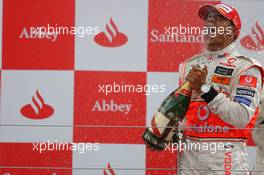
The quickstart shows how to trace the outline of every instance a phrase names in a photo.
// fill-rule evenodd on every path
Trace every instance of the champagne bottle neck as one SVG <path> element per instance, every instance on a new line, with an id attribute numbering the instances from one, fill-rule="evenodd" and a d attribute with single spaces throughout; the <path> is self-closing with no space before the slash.
<path id="1" fill-rule="evenodd" d="M 179 93 L 186 96 L 190 97 L 192 93 L 192 89 L 190 85 L 189 81 L 187 81 L 181 86 L 180 86 L 176 92 L 177 93 Z"/>

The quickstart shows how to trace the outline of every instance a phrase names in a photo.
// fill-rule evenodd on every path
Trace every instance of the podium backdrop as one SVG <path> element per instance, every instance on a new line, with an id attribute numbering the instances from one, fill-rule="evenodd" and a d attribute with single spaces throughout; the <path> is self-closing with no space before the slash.
<path id="1" fill-rule="evenodd" d="M 175 175 L 177 166 L 176 152 L 167 151 L 159 152 L 152 152 L 147 149 L 141 138 L 144 127 L 149 125 L 153 114 L 163 99 L 178 86 L 178 64 L 184 60 L 196 54 L 203 52 L 203 40 L 200 34 L 179 35 L 169 38 L 173 28 L 180 25 L 187 26 L 202 26 L 203 21 L 198 18 L 197 13 L 199 6 L 206 3 L 216 3 L 220 1 L 157 0 L 22 0 L 0 0 L 1 17 L 0 28 L 1 32 L 0 85 L 0 175 L 60 175 L 64 174 L 87 175 Z M 241 34 L 236 43 L 238 52 L 258 60 L 264 64 L 264 28 L 263 13 L 264 2 L 259 0 L 248 1 L 247 0 L 224 2 L 238 9 L 242 22 L 242 29 Z M 75 35 L 41 32 L 34 30 L 39 27 L 48 25 L 55 27 L 78 28 L 80 32 Z M 250 143 L 249 148 L 251 169 L 254 165 L 256 156 L 254 144 Z M 65 149 L 56 149 L 56 143 L 64 143 Z M 121 89 L 126 85 L 131 85 L 132 91 Z M 86 34 L 82 34 L 82 27 L 86 27 Z M 145 92 L 151 88 L 150 94 Z M 49 148 L 47 143 L 53 143 Z M 46 149 L 41 151 L 46 144 Z"/>

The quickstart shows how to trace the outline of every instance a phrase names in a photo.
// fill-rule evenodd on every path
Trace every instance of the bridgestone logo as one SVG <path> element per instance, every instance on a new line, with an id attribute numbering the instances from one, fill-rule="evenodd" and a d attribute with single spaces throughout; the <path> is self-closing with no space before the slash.
<path id="1" fill-rule="evenodd" d="M 255 93 L 255 91 L 247 89 L 241 88 L 237 88 L 237 93 L 236 91 L 237 95 L 243 95 L 247 96 L 254 97 Z"/>

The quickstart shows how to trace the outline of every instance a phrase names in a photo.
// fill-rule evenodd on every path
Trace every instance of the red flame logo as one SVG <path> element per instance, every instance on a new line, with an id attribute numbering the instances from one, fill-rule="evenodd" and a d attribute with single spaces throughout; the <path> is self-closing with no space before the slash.
<path id="1" fill-rule="evenodd" d="M 32 97 L 32 104 L 28 104 L 23 107 L 22 107 L 20 111 L 22 115 L 28 118 L 33 119 L 42 119 L 50 117 L 54 112 L 54 109 L 50 106 L 46 104 L 45 104 L 44 100 L 38 91 L 37 89 L 35 96 Z"/>
<path id="2" fill-rule="evenodd" d="M 112 168 L 111 167 L 109 162 L 107 165 L 107 167 L 108 168 L 104 169 L 104 175 L 116 175 L 116 174 Z"/>
<path id="3" fill-rule="evenodd" d="M 255 39 L 255 40 L 249 35 L 248 35 L 243 38 L 242 38 L 240 42 L 242 46 L 250 50 L 256 51 L 260 51 L 264 50 L 264 33 L 262 29 L 258 23 L 257 21 L 256 24 L 256 31 L 255 29 L 253 26 L 252 28 L 252 32 L 253 36 Z M 256 32 L 257 29 L 258 33 Z"/>
<path id="4" fill-rule="evenodd" d="M 105 32 L 101 32 L 94 37 L 94 41 L 98 44 L 105 47 L 117 47 L 123 45 L 127 42 L 128 39 L 126 35 L 120 32 L 119 31 L 116 25 L 113 21 L 111 17 L 110 19 L 110 24 L 106 24 L 106 30 Z"/>

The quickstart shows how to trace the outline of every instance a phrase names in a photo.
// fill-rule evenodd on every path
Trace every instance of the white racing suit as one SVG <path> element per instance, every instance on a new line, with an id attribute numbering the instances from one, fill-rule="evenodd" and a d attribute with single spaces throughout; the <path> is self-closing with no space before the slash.
<path id="1" fill-rule="evenodd" d="M 264 95 L 262 95 L 261 100 L 260 111 L 259 116 L 257 120 L 255 130 L 253 130 L 253 139 L 257 147 L 256 162 L 256 164 L 254 170 L 255 172 L 252 173 L 252 175 L 263 175 L 264 173 Z"/>
<path id="2" fill-rule="evenodd" d="M 181 155 L 180 164 L 180 175 L 221 175 L 226 174 L 245 175 L 249 174 L 247 159 L 246 140 L 251 130 L 254 126 L 258 113 L 258 108 L 262 86 L 262 76 L 263 72 L 261 66 L 255 60 L 240 56 L 234 51 L 235 46 L 232 44 L 222 50 L 217 52 L 206 52 L 205 54 L 197 55 L 188 60 L 180 64 L 179 71 L 180 84 L 184 82 L 186 76 L 193 65 L 207 65 L 208 69 L 207 81 L 212 87 L 208 93 L 202 95 L 193 92 L 190 105 L 186 114 L 185 119 L 182 124 L 184 127 L 184 133 L 186 137 L 186 146 Z"/>

